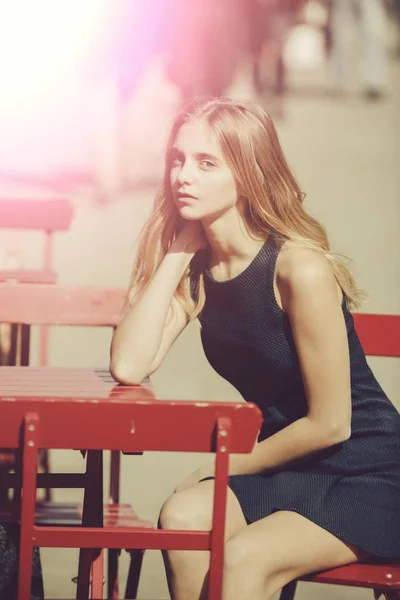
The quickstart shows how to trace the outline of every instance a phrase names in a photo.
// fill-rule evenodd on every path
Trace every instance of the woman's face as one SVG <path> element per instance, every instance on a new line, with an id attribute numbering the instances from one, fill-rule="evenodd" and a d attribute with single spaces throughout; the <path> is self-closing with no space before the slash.
<path id="1" fill-rule="evenodd" d="M 170 180 L 172 193 L 174 201 L 182 218 L 189 220 L 205 220 L 218 217 L 235 207 L 237 200 L 237 190 L 233 176 L 223 157 L 219 142 L 207 124 L 202 121 L 193 121 L 185 124 L 180 128 L 170 155 Z"/>

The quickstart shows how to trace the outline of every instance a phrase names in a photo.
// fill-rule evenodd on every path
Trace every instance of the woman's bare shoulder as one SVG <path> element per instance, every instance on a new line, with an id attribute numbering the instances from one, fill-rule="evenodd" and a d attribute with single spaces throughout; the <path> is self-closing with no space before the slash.
<path id="1" fill-rule="evenodd" d="M 276 268 L 276 284 L 279 290 L 282 304 L 287 306 L 293 296 L 300 297 L 306 297 L 311 295 L 318 295 L 322 293 L 336 293 L 339 300 L 341 299 L 342 293 L 339 285 L 336 280 L 332 266 L 324 254 L 313 249 L 284 244 L 278 258 Z"/>
<path id="2" fill-rule="evenodd" d="M 331 264 L 324 254 L 316 250 L 294 245 L 294 244 L 285 243 L 279 253 L 276 268 L 276 272 L 280 278 L 288 280 L 302 281 L 313 280 L 333 276 L 333 270 Z"/>

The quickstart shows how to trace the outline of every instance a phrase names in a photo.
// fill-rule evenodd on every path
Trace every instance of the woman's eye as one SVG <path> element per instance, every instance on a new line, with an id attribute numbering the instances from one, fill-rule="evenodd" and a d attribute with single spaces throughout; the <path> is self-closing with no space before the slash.
<path id="1" fill-rule="evenodd" d="M 208 160 L 202 160 L 200 164 L 204 167 L 206 168 L 210 168 L 215 167 L 215 164 L 212 162 Z"/>
<path id="2" fill-rule="evenodd" d="M 170 163 L 173 166 L 177 166 L 181 164 L 182 162 L 182 158 L 177 156 L 171 158 Z"/>

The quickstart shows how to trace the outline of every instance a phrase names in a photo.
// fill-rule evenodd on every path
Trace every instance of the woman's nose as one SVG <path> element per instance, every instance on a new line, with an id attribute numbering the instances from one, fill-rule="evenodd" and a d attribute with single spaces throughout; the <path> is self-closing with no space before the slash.
<path id="1" fill-rule="evenodd" d="M 184 183 L 190 183 L 193 181 L 194 177 L 194 172 L 193 165 L 191 165 L 187 160 L 182 166 L 178 174 L 178 179 L 179 183 L 183 184 Z"/>

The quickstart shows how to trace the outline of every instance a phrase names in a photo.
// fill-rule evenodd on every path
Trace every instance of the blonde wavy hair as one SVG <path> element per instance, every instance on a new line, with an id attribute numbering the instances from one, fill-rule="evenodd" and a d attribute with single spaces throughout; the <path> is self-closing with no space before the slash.
<path id="1" fill-rule="evenodd" d="M 272 121 L 266 111 L 255 104 L 218 98 L 192 105 L 178 116 L 172 128 L 167 145 L 164 180 L 156 196 L 153 209 L 140 234 L 137 257 L 133 270 L 129 295 L 130 304 L 147 285 L 158 268 L 183 223 L 173 200 L 170 182 L 170 154 L 180 127 L 189 121 L 201 120 L 207 124 L 219 141 L 223 155 L 235 179 L 239 197 L 244 200 L 244 218 L 249 231 L 259 237 L 277 235 L 287 240 L 285 246 L 294 245 L 314 250 L 324 255 L 331 265 L 336 279 L 345 294 L 348 308 L 358 307 L 363 297 L 342 257 L 331 251 L 326 232 L 322 225 L 305 210 L 303 203 L 305 196 L 289 168 Z M 203 274 L 198 272 L 197 299 L 192 299 L 190 284 L 191 267 L 189 266 L 180 281 L 173 299 L 172 308 L 178 302 L 184 309 L 190 320 L 195 319 L 202 310 L 205 300 Z"/>

